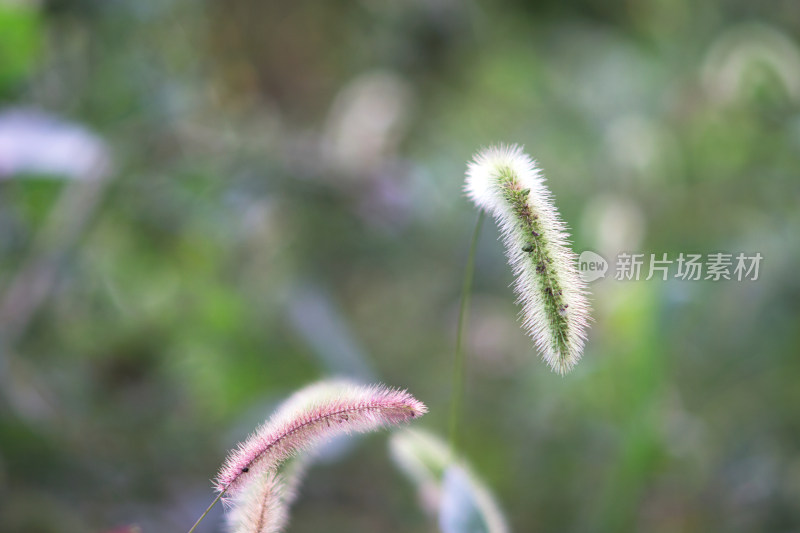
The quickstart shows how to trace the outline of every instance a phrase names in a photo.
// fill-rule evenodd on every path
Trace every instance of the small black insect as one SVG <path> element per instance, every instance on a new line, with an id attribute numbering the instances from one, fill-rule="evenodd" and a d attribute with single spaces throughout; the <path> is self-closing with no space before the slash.
<path id="1" fill-rule="evenodd" d="M 249 467 L 246 467 L 242 468 L 242 473 L 245 473 L 249 472 Z"/>
<path id="2" fill-rule="evenodd" d="M 534 249 L 533 245 L 529 243 L 523 245 L 522 250 L 524 252 L 531 253 Z"/>

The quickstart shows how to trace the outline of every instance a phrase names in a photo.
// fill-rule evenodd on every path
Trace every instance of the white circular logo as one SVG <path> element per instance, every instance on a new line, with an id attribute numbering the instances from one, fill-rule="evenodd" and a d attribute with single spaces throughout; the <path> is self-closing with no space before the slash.
<path id="1" fill-rule="evenodd" d="M 578 259 L 578 269 L 583 279 L 587 282 L 592 282 L 604 277 L 608 269 L 608 262 L 600 255 L 592 251 L 586 250 L 581 253 Z"/>

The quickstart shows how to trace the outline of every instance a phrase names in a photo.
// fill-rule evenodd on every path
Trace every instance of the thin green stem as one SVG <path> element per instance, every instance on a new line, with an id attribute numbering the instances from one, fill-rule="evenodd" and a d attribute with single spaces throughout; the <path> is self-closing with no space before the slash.
<path id="1" fill-rule="evenodd" d="M 199 517 L 195 523 L 187 533 L 193 533 L 196 528 L 200 523 L 223 496 L 227 490 L 227 488 L 222 491 L 217 496 L 200 517 Z"/>
<path id="2" fill-rule="evenodd" d="M 479 236 L 484 216 L 483 210 L 478 216 L 472 238 L 463 281 L 457 328 L 452 385 L 452 398 L 450 418 L 450 443 L 451 453 L 456 454 L 458 449 L 461 411 L 461 405 L 463 400 L 465 385 L 465 366 L 463 348 L 463 338 L 465 325 L 468 315 L 477 246 Z"/>

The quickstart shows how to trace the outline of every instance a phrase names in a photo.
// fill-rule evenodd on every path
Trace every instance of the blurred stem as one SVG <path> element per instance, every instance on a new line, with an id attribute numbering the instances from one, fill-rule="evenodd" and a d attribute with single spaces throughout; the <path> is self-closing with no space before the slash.
<path id="1" fill-rule="evenodd" d="M 461 406 L 463 400 L 465 384 L 465 366 L 463 348 L 463 340 L 464 328 L 468 315 L 477 245 L 484 215 L 480 210 L 476 223 L 472 238 L 463 280 L 458 320 L 452 383 L 452 398 L 450 420 L 450 446 L 452 455 L 457 452 L 459 441 Z"/>
<path id="2" fill-rule="evenodd" d="M 101 207 L 105 190 L 111 179 L 108 163 L 104 161 L 99 163 L 82 179 L 67 185 L 32 244 L 30 255 L 18 269 L 0 297 L 0 399 L 4 399 L 15 413 L 25 421 L 38 423 L 58 417 L 65 421 L 70 419 L 56 399 L 54 394 L 28 361 L 14 356 L 13 352 L 19 340 L 24 336 L 37 312 L 45 303 L 57 281 L 59 272 L 84 233 L 97 210 Z"/>
<path id="3" fill-rule="evenodd" d="M 198 519 L 188 532 L 189 533 L 193 533 L 196 528 L 200 523 L 223 496 L 227 490 L 227 486 L 212 502 L 208 507 Z"/>

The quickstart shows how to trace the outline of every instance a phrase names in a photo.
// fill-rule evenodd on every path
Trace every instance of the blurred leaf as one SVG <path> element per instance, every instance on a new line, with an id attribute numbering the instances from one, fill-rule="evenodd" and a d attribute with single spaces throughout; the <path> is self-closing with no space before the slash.
<path id="1" fill-rule="evenodd" d="M 38 57 L 42 42 L 42 26 L 38 11 L 33 2 L 8 2 L 4 0 L 0 2 L 0 91 L 7 85 L 18 81 L 28 75 L 32 69 Z"/>
<path id="2" fill-rule="evenodd" d="M 505 530 L 505 526 L 498 522 L 495 509 L 488 509 L 485 489 L 476 482 L 464 469 L 457 465 L 450 465 L 444 473 L 442 488 L 442 497 L 439 518 L 439 522 L 442 533 L 499 533 Z"/>
<path id="3" fill-rule="evenodd" d="M 448 445 L 436 436 L 427 432 L 415 429 L 395 432 L 390 441 L 390 448 L 394 461 L 416 486 L 421 504 L 425 511 L 434 516 L 438 516 L 438 522 L 442 533 L 504 533 L 509 531 L 502 513 L 485 484 L 476 477 L 462 461 L 455 461 Z"/>

